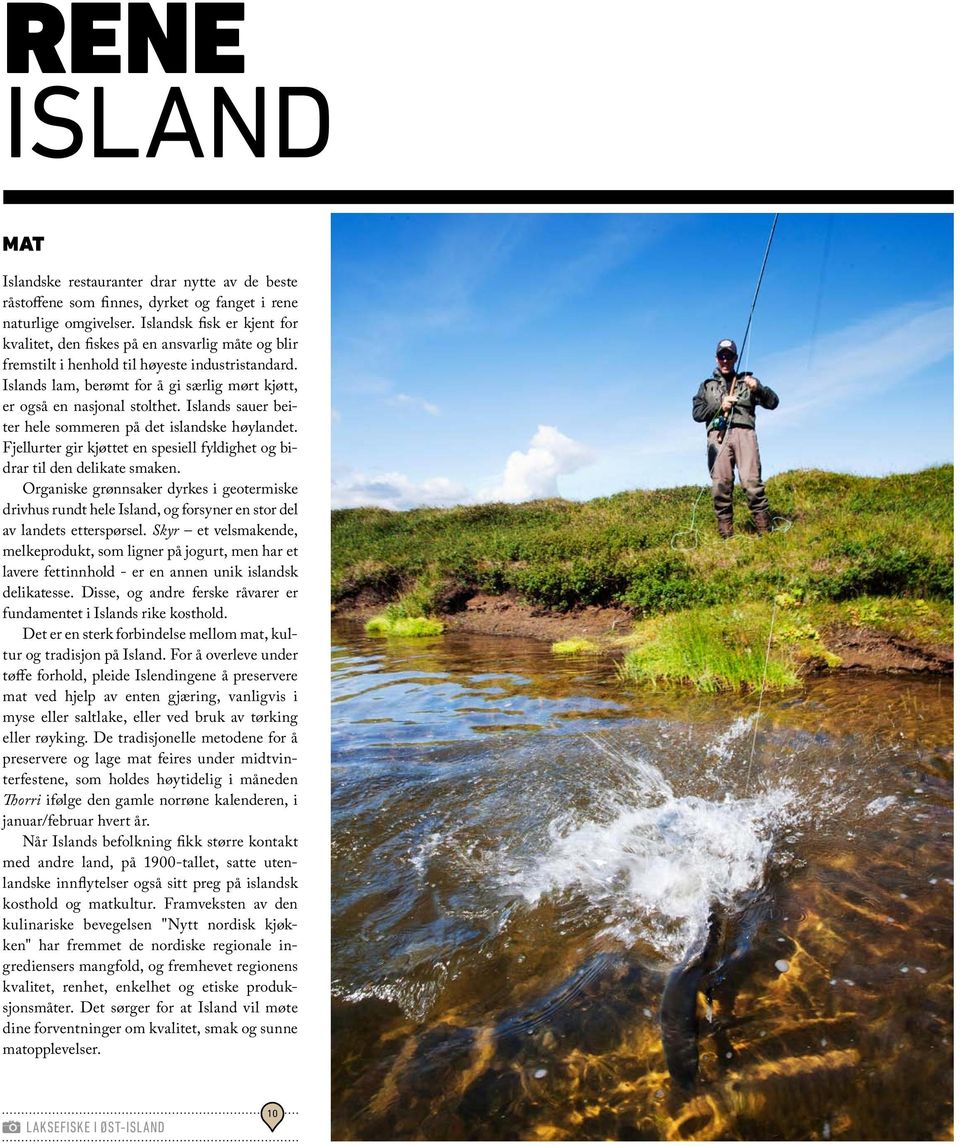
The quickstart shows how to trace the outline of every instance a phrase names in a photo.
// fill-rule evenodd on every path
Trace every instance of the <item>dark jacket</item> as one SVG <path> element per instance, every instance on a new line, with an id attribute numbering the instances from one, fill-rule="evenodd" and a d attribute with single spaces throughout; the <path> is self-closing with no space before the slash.
<path id="1" fill-rule="evenodd" d="M 734 391 L 736 402 L 728 416 L 728 422 L 731 427 L 755 429 L 755 410 L 757 405 L 772 410 L 778 406 L 780 400 L 774 391 L 758 382 L 756 390 L 751 391 L 744 380 L 749 376 L 753 377 L 751 372 L 737 373 Z M 693 400 L 692 414 L 695 421 L 709 424 L 720 411 L 723 398 L 729 390 L 729 383 L 718 370 L 714 370 L 712 377 L 704 380 Z"/>

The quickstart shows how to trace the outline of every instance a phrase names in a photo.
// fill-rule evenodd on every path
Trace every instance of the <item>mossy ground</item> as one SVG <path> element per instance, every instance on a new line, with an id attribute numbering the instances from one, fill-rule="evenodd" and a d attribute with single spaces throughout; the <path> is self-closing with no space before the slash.
<path id="1" fill-rule="evenodd" d="M 551 650 L 555 655 L 565 656 L 595 654 L 600 653 L 600 646 L 596 641 L 580 638 L 557 641 L 552 643 Z"/>
<path id="2" fill-rule="evenodd" d="M 378 615 L 367 622 L 365 627 L 368 634 L 377 636 L 400 637 L 415 637 L 436 636 L 442 634 L 444 627 L 441 621 L 431 618 L 415 618 L 399 617 L 391 618 L 384 615 Z"/>

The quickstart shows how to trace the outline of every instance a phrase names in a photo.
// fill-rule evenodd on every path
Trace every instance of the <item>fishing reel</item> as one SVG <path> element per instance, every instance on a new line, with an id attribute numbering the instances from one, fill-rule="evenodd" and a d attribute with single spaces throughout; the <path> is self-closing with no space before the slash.
<path id="1" fill-rule="evenodd" d="M 715 416 L 709 425 L 709 430 L 722 431 L 727 427 L 727 416 L 721 412 Z"/>

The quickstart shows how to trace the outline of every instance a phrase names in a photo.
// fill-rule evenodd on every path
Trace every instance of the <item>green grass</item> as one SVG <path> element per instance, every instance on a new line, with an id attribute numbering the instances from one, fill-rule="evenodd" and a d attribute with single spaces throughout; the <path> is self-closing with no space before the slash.
<path id="1" fill-rule="evenodd" d="M 765 602 L 690 610 L 640 622 L 634 634 L 619 643 L 628 650 L 620 669 L 622 679 L 653 684 L 664 682 L 691 685 L 702 691 L 740 690 L 757 692 L 763 681 L 768 642 L 770 647 L 764 688 L 779 692 L 797 686 L 806 667 L 835 668 L 841 659 L 825 647 L 823 633 L 834 628 L 863 627 L 926 645 L 953 644 L 952 604 L 921 599 L 862 596 L 848 603 L 818 602 L 805 605 L 797 594 L 781 592 Z"/>
<path id="2" fill-rule="evenodd" d="M 798 660 L 774 640 L 767 660 L 772 608 L 765 605 L 745 605 L 734 608 L 697 609 L 681 612 L 641 626 L 637 638 L 641 646 L 627 653 L 620 671 L 623 679 L 654 684 L 661 682 L 692 685 L 700 691 L 715 692 L 725 689 L 759 691 L 765 679 L 767 689 L 778 691 L 797 686 L 800 681 Z"/>
<path id="3" fill-rule="evenodd" d="M 365 626 L 366 632 L 371 635 L 394 637 L 424 637 L 441 635 L 444 630 L 444 624 L 437 619 L 421 617 L 391 617 L 381 614 L 370 619 Z"/>

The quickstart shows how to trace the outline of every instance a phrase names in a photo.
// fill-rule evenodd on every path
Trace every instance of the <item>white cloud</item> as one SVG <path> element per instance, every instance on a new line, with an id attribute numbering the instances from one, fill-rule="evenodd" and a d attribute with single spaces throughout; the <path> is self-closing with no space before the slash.
<path id="1" fill-rule="evenodd" d="M 391 393 L 395 385 L 393 381 L 383 376 L 365 372 L 349 374 L 344 381 L 338 381 L 337 388 L 344 393 L 363 396 L 383 396 Z"/>
<path id="2" fill-rule="evenodd" d="M 572 474 L 595 461 L 594 452 L 588 447 L 571 439 L 554 427 L 540 425 L 525 452 L 515 451 L 508 457 L 503 474 L 498 484 L 475 493 L 467 487 L 441 475 L 417 483 L 398 471 L 372 475 L 356 470 L 341 469 L 334 477 L 331 499 L 333 508 L 375 507 L 400 510 L 423 506 L 445 507 L 491 501 L 520 501 L 559 496 L 557 480 L 560 475 Z"/>
<path id="3" fill-rule="evenodd" d="M 418 483 L 410 480 L 406 475 L 394 472 L 370 476 L 359 471 L 351 471 L 334 479 L 331 498 L 332 508 L 349 508 L 372 507 L 399 510 L 423 506 L 450 506 L 469 503 L 474 500 L 469 489 L 444 477 L 434 477 Z"/>
<path id="4" fill-rule="evenodd" d="M 508 457 L 502 478 L 496 486 L 481 492 L 480 501 L 504 501 L 513 502 L 559 496 L 558 476 L 573 473 L 595 461 L 594 451 L 566 436 L 555 427 L 540 425 L 525 452 L 515 451 Z"/>
<path id="5" fill-rule="evenodd" d="M 572 299 L 588 294 L 609 274 L 635 258 L 674 224 L 664 219 L 635 215 L 612 217 L 583 245 L 570 251 L 566 258 L 547 259 L 540 266 L 536 280 L 524 285 L 522 294 L 506 293 L 501 295 L 499 308 L 489 310 L 487 319 L 506 329 L 515 329 L 552 312 Z"/>
<path id="6" fill-rule="evenodd" d="M 387 406 L 423 412 L 435 417 L 439 416 L 441 412 L 437 405 L 423 398 L 396 390 L 396 383 L 390 378 L 380 375 L 362 372 L 357 374 L 349 374 L 345 380 L 338 382 L 337 387 L 339 393 L 379 400 Z M 334 420 L 340 421 L 339 410 Z"/>
<path id="7" fill-rule="evenodd" d="M 440 415 L 440 408 L 433 403 L 421 398 L 401 393 L 399 393 L 387 400 L 387 403 L 392 406 L 410 408 L 420 410 L 435 417 Z"/>
<path id="8" fill-rule="evenodd" d="M 953 315 L 951 306 L 911 304 L 875 316 L 824 337 L 812 346 L 803 346 L 769 357 L 758 374 L 779 393 L 784 408 L 777 414 L 777 428 L 784 428 L 809 410 L 845 404 L 852 417 L 863 400 L 892 389 L 915 374 L 946 359 L 952 351 Z"/>

